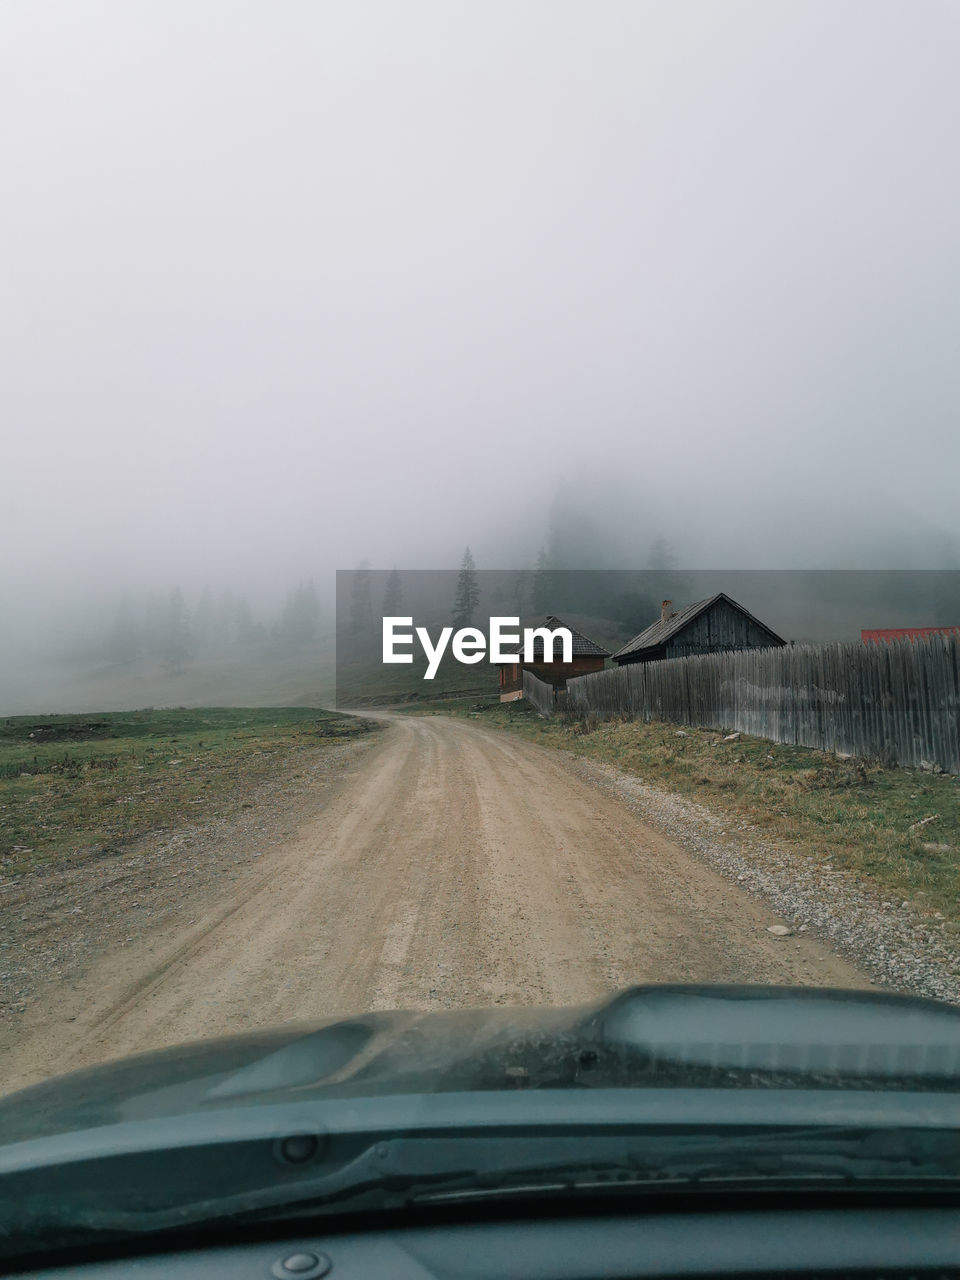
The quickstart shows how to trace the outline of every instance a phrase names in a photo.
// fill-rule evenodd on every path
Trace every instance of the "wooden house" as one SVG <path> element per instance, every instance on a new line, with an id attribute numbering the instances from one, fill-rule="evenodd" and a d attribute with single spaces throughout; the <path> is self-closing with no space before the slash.
<path id="1" fill-rule="evenodd" d="M 785 645 L 786 641 L 723 592 L 674 612 L 671 601 L 663 601 L 659 618 L 612 655 L 614 662 L 620 665 L 728 651 L 777 647 Z"/>
<path id="2" fill-rule="evenodd" d="M 610 653 L 555 615 L 522 622 L 522 628 L 548 628 L 551 632 L 563 627 L 570 631 L 572 640 L 572 662 L 562 662 L 562 647 L 559 640 L 554 640 L 552 661 L 546 661 L 543 638 L 536 637 L 532 661 L 522 661 L 514 664 L 499 664 L 500 700 L 504 702 L 522 698 L 522 671 L 528 670 L 539 679 L 552 685 L 557 690 L 566 690 L 566 679 L 602 669 Z"/>

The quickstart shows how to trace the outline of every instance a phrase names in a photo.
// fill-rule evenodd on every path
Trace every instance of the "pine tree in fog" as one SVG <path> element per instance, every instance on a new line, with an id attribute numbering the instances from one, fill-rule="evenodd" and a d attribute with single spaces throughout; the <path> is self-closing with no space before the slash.
<path id="1" fill-rule="evenodd" d="M 458 577 L 452 619 L 454 626 L 459 628 L 471 625 L 474 613 L 479 603 L 480 596 L 479 583 L 474 560 L 468 546 L 464 553 Z"/>
<path id="2" fill-rule="evenodd" d="M 537 559 L 533 577 L 532 595 L 534 611 L 540 614 L 546 613 L 551 607 L 551 576 L 545 547 L 541 546 Z"/>
<path id="3" fill-rule="evenodd" d="M 287 645 L 297 646 L 307 644 L 316 640 L 319 634 L 320 614 L 320 605 L 319 598 L 313 579 L 300 584 L 287 598 L 283 607 L 277 630 L 278 638 Z"/>
<path id="4" fill-rule="evenodd" d="M 218 647 L 217 622 L 216 610 L 213 594 L 208 584 L 203 588 L 193 612 L 193 636 L 198 650 L 207 650 Z"/>
<path id="5" fill-rule="evenodd" d="M 377 652 L 379 637 L 379 624 L 375 625 L 371 594 L 371 570 L 367 561 L 362 561 L 350 576 L 350 592 L 349 615 L 346 639 L 355 653 L 364 656 L 369 656 Z"/>
<path id="6" fill-rule="evenodd" d="M 131 662 L 140 654 L 142 646 L 140 630 L 132 603 L 128 595 L 124 595 L 119 604 L 112 628 L 107 638 L 105 648 L 108 661 L 119 664 Z"/>
<path id="7" fill-rule="evenodd" d="M 177 587 L 168 596 L 164 613 L 160 638 L 160 656 L 173 672 L 179 673 L 194 653 L 194 639 L 189 615 L 181 589 Z"/>
<path id="8" fill-rule="evenodd" d="M 236 643 L 245 646 L 257 643 L 263 639 L 263 627 L 255 620 L 249 603 L 245 596 L 241 596 L 236 600 L 232 619 Z"/>
<path id="9" fill-rule="evenodd" d="M 677 563 L 677 557 L 665 536 L 659 535 L 652 545 L 648 559 L 648 568 L 660 571 L 676 569 Z"/>
<path id="10" fill-rule="evenodd" d="M 383 616 L 399 616 L 402 604 L 402 590 L 401 577 L 398 569 L 394 566 L 387 578 L 383 600 Z"/>

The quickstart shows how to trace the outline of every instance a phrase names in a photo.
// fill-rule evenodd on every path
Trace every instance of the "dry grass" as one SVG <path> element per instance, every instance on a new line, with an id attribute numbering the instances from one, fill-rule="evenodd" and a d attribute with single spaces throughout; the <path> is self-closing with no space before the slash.
<path id="1" fill-rule="evenodd" d="M 289 708 L 201 708 L 59 716 L 13 717 L 0 721 L 0 872 L 8 877 L 39 866 L 74 864 L 90 857 L 114 853 L 144 834 L 221 815 L 242 804 L 249 789 L 287 767 L 295 754 L 328 741 L 368 731 L 371 723 L 307 707 Z"/>

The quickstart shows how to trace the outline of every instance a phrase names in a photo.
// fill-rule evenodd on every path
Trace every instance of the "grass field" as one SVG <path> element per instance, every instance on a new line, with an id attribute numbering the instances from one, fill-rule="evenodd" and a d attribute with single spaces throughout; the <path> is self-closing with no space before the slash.
<path id="1" fill-rule="evenodd" d="M 877 887 L 886 898 L 913 901 L 927 913 L 941 912 L 950 920 L 960 920 L 960 781 L 953 777 L 893 768 L 741 735 L 728 742 L 721 733 L 660 723 L 605 723 L 590 728 L 579 723 L 541 720 L 527 701 L 504 704 L 493 701 L 457 711 L 482 723 L 507 729 L 532 741 L 616 766 L 660 788 L 695 799 L 740 821 L 749 822 L 760 834 L 820 863 L 848 871 Z"/>
<path id="2" fill-rule="evenodd" d="M 272 776 L 295 751 L 368 732 L 370 723 L 307 707 L 142 710 L 99 714 L 13 717 L 0 720 L 0 867 L 7 876 L 46 864 L 62 865 L 117 851 L 134 839 L 174 824 L 198 821 L 243 803 L 243 791 Z"/>
<path id="3" fill-rule="evenodd" d="M 127 664 L 89 665 L 50 662 L 20 668 L 6 663 L 0 671 L 0 715 L 10 715 L 96 709 L 122 711 L 132 706 L 231 706 L 246 707 L 331 706 L 336 688 L 332 642 L 285 653 L 264 645 L 232 653 L 200 656 L 176 672 L 154 659 L 143 658 Z"/>
<path id="4" fill-rule="evenodd" d="M 380 662 L 358 663 L 340 662 L 337 669 L 337 705 L 348 707 L 402 704 L 432 705 L 451 699 L 474 698 L 494 698 L 498 696 L 498 670 L 487 663 L 467 667 L 446 654 L 432 680 L 424 680 L 427 662 L 419 653 L 412 664 L 385 665 Z"/>

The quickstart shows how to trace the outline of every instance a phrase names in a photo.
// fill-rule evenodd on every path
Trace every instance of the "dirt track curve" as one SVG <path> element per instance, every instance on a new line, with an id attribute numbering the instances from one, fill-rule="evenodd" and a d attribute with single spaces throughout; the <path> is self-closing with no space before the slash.
<path id="1" fill-rule="evenodd" d="M 182 1041 L 256 1027 L 371 1009 L 577 1002 L 635 982 L 732 981 L 862 986 L 866 980 L 855 968 L 809 937 L 778 938 L 766 930 L 777 919 L 759 902 L 634 816 L 626 806 L 576 773 L 563 755 L 459 719 L 397 717 L 339 778 L 317 819 L 312 820 L 223 892 L 177 922 L 95 962 L 61 1009 L 51 992 L 19 1039 L 2 1057 L 4 1091 L 66 1069 Z"/>

